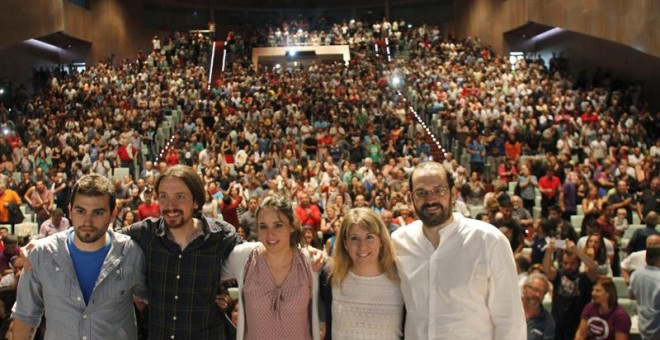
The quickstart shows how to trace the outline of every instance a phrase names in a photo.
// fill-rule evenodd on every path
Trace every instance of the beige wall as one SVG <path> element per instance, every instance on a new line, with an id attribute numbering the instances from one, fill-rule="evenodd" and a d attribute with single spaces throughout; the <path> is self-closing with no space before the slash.
<path id="1" fill-rule="evenodd" d="M 624 44 L 654 56 L 660 57 L 660 1 L 653 0 L 480 0 L 455 0 L 455 28 L 459 37 L 472 36 L 479 36 L 484 43 L 491 45 L 499 52 L 506 52 L 506 47 L 502 34 L 520 26 L 528 21 L 532 21 L 551 26 L 556 26 L 579 33 L 590 35 Z"/>
<path id="2" fill-rule="evenodd" d="M 62 31 L 64 27 L 63 5 L 62 0 L 2 0 L 0 3 L 0 46 L 9 46 L 31 38 L 41 37 L 56 32 Z"/>
<path id="3" fill-rule="evenodd" d="M 91 62 L 95 63 L 113 53 L 116 55 L 116 62 L 127 57 L 134 57 L 139 49 L 149 51 L 151 47 L 151 38 L 155 34 L 152 32 L 147 32 L 144 28 L 144 14 L 142 1 L 128 0 L 91 0 L 90 6 L 91 10 L 91 26 L 92 58 Z"/>
<path id="4" fill-rule="evenodd" d="M 92 42 L 92 17 L 90 11 L 67 1 L 63 1 L 64 13 L 63 11 L 65 25 L 64 32 L 68 35 L 88 42 Z"/>
<path id="5" fill-rule="evenodd" d="M 116 60 L 135 56 L 139 49 L 149 50 L 151 45 L 151 38 L 155 33 L 144 28 L 144 16 L 143 5 L 141 1 L 124 0 L 90 0 L 90 10 L 85 9 L 64 0 L 29 0 L 29 5 L 27 0 L 3 0 L 1 5 L 0 18 L 0 47 L 9 47 L 14 46 L 27 39 L 41 37 L 55 33 L 62 32 L 71 37 L 92 43 L 91 55 L 86 56 L 88 63 L 95 63 L 102 58 L 106 58 L 113 52 L 116 56 Z"/>

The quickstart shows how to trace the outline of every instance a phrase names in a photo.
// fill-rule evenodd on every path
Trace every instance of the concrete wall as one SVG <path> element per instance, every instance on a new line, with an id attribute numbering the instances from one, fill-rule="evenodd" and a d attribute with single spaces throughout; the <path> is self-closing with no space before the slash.
<path id="1" fill-rule="evenodd" d="M 478 36 L 487 44 L 491 45 L 499 52 L 506 52 L 506 45 L 502 33 L 518 27 L 529 21 L 559 27 L 579 33 L 593 36 L 625 44 L 645 53 L 660 57 L 660 0 L 633 0 L 629 1 L 615 0 L 456 0 L 455 5 L 456 30 L 459 37 L 470 36 Z"/>

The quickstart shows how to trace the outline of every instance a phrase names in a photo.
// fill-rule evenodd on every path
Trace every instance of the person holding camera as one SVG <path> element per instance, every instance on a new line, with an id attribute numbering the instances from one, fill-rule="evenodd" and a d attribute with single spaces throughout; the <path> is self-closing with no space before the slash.
<path id="1" fill-rule="evenodd" d="M 552 238 L 548 243 L 543 260 L 543 270 L 547 277 L 552 283 L 554 287 L 552 295 L 552 316 L 556 323 L 556 334 L 555 339 L 573 339 L 578 328 L 582 310 L 590 301 L 593 284 L 597 278 L 597 263 L 576 247 L 575 243 L 569 239 L 559 240 Z M 557 249 L 563 250 L 561 257 L 562 268 L 556 269 L 553 265 L 553 255 Z M 581 261 L 585 263 L 586 271 L 580 272 Z"/>

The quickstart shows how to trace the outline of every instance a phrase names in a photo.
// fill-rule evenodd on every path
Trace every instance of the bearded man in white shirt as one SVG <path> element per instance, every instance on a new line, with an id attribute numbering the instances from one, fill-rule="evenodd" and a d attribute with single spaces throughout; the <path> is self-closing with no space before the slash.
<path id="1" fill-rule="evenodd" d="M 512 251 L 505 236 L 493 226 L 483 222 L 467 218 L 458 213 L 452 213 L 451 201 L 453 181 L 441 163 L 427 162 L 417 166 L 410 176 L 411 200 L 420 219 L 392 233 L 397 255 L 397 266 L 406 308 L 405 339 L 499 339 L 514 340 L 526 338 L 526 324 L 518 287 L 516 270 Z"/>

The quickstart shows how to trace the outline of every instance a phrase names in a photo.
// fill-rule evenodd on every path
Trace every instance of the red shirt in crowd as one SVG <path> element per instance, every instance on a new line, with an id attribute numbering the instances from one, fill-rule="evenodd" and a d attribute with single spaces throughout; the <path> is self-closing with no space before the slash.
<path id="1" fill-rule="evenodd" d="M 138 208 L 138 216 L 139 220 L 143 220 L 150 217 L 159 218 L 160 216 L 160 210 L 159 205 L 158 203 L 154 201 L 149 204 L 146 203 L 142 203 Z"/>
<path id="2" fill-rule="evenodd" d="M 322 218 L 320 210 L 317 205 L 313 204 L 309 204 L 305 207 L 301 206 L 303 205 L 298 205 L 295 210 L 295 214 L 298 220 L 302 226 L 308 225 L 314 228 L 317 233 L 320 229 L 321 219 Z"/>
<path id="3" fill-rule="evenodd" d="M 223 219 L 228 223 L 234 226 L 239 226 L 239 221 L 237 209 L 242 201 L 242 196 L 238 196 L 237 198 L 232 200 L 230 204 L 226 204 L 221 201 L 219 205 Z"/>
<path id="4" fill-rule="evenodd" d="M 173 166 L 179 164 L 179 158 L 177 153 L 172 151 L 173 152 L 169 152 L 166 157 L 166 164 L 169 166 Z"/>
<path id="5" fill-rule="evenodd" d="M 539 181 L 539 188 L 543 190 L 551 189 L 553 192 L 547 193 L 541 192 L 543 196 L 550 197 L 555 197 L 557 194 L 559 189 L 562 185 L 561 182 L 557 176 L 551 176 L 547 175 L 542 177 Z"/>
<path id="6" fill-rule="evenodd" d="M 122 163 L 131 163 L 137 154 L 137 149 L 131 145 L 121 145 L 117 150 L 117 155 Z M 132 156 L 129 155 L 129 147 L 132 152 Z"/>

